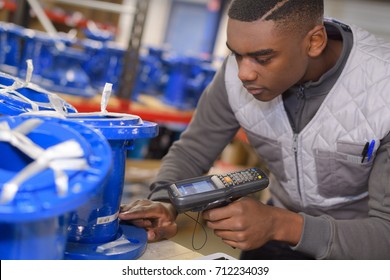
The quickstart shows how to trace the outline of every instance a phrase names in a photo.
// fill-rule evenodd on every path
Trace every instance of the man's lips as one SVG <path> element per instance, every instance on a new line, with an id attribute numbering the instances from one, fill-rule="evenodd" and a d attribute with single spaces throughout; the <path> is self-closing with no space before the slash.
<path id="1" fill-rule="evenodd" d="M 264 88 L 252 87 L 247 87 L 245 86 L 246 89 L 250 94 L 255 95 L 262 94 L 265 90 Z"/>

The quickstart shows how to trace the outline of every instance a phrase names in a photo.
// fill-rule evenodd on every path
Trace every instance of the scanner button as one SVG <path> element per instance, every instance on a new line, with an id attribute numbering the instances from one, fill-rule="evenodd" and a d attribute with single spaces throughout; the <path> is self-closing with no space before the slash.
<path id="1" fill-rule="evenodd" d="M 230 177 L 226 176 L 225 178 L 224 176 L 224 180 L 228 183 L 234 182 L 233 181 Z"/>

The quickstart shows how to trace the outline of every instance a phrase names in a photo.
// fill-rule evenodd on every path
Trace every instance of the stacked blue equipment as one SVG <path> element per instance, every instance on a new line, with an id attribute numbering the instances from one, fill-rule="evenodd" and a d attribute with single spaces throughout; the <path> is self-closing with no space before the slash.
<path id="1" fill-rule="evenodd" d="M 203 90 L 205 89 L 215 74 L 215 69 L 211 65 L 211 63 L 202 59 L 195 57 L 171 57 L 164 62 L 167 66 L 168 80 L 164 92 L 163 101 L 167 104 L 182 109 L 191 109 L 195 108 Z"/>
<path id="2" fill-rule="evenodd" d="M 117 92 L 122 72 L 125 53 L 125 49 L 121 47 L 117 44 L 109 41 L 107 42 L 102 42 L 86 39 L 79 42 L 80 46 L 84 49 L 86 55 L 89 59 L 83 64 L 83 68 L 89 77 L 91 82 L 91 86 L 96 90 L 101 91 L 106 83 L 110 83 L 113 84 L 113 91 Z"/>
<path id="3" fill-rule="evenodd" d="M 216 71 L 215 67 L 212 66 L 210 62 L 205 62 L 201 60 L 195 60 L 192 65 L 192 69 L 191 74 L 188 79 L 186 86 L 187 96 L 187 103 L 189 103 L 192 108 L 195 108 L 203 92 L 215 76 Z"/>
<path id="4" fill-rule="evenodd" d="M 137 75 L 136 83 L 131 97 L 133 101 L 137 101 L 140 94 L 144 94 L 158 97 L 163 93 L 166 82 L 167 76 L 166 69 L 164 63 L 164 50 L 159 48 L 151 47 L 147 47 L 147 53 L 140 55 L 140 57 Z"/>
<path id="5" fill-rule="evenodd" d="M 132 100 L 137 101 L 140 94 L 143 94 L 160 98 L 166 104 L 181 109 L 194 109 L 203 91 L 211 81 L 215 74 L 216 70 L 212 65 L 211 61 L 199 57 L 191 56 L 176 56 L 163 49 L 153 47 L 149 47 L 146 54 L 141 55 L 137 78 L 135 87 L 133 91 Z"/>
<path id="6" fill-rule="evenodd" d="M 118 92 L 124 67 L 124 61 L 126 50 L 118 44 L 109 40 L 113 38 L 110 33 L 86 30 L 87 39 L 76 39 L 59 33 L 54 37 L 46 33 L 20 27 L 12 24 L 0 22 L 0 46 L 5 51 L 0 53 L 0 71 L 6 72 L 12 75 L 24 78 L 26 74 L 26 60 L 31 58 L 36 69 L 31 80 L 51 91 L 90 98 L 99 93 L 107 82 L 113 84 L 114 93 Z M 148 46 L 146 54 L 141 53 L 139 57 L 139 64 L 135 84 L 130 95 L 133 101 L 137 101 L 140 94 L 151 95 L 161 99 L 164 103 L 180 109 L 194 109 L 203 91 L 215 74 L 215 70 L 210 61 L 190 56 L 173 56 L 164 49 Z"/>
<path id="7" fill-rule="evenodd" d="M 30 59 L 37 65 L 37 69 L 34 73 L 33 81 L 52 91 L 87 97 L 92 97 L 96 95 L 97 91 L 92 88 L 90 84 L 90 78 L 84 70 L 82 66 L 89 59 L 84 51 L 77 48 L 77 40 L 73 39 L 68 36 L 58 34 L 54 37 L 45 32 L 41 32 L 21 27 L 10 23 L 0 22 L 1 42 L 2 46 L 5 51 L 3 56 L 0 61 L 0 71 L 23 78 L 25 74 L 25 60 Z"/>
<path id="8" fill-rule="evenodd" d="M 90 98 L 96 95 L 97 92 L 91 87 L 90 78 L 81 66 L 89 60 L 83 51 L 70 47 L 66 47 L 62 49 L 52 49 L 52 62 L 49 67 L 42 71 L 42 76 L 41 85 L 49 90 L 57 92 Z"/>
<path id="9" fill-rule="evenodd" d="M 22 46 L 22 39 L 24 31 L 22 27 L 9 23 L 0 22 L 1 49 L 0 60 L 0 71 L 8 73 L 15 76 L 18 74 L 18 69 L 20 62 L 20 57 Z"/>
<path id="10" fill-rule="evenodd" d="M 24 78 L 26 74 L 26 61 L 29 60 L 33 61 L 34 65 L 34 71 L 32 81 L 41 84 L 43 76 L 49 71 L 48 69 L 52 67 L 55 58 L 55 54 L 61 50 L 64 50 L 74 44 L 75 40 L 64 34 L 58 33 L 56 37 L 49 36 L 47 32 L 42 32 L 30 29 L 23 29 L 21 36 L 21 42 L 23 46 L 21 53 L 19 54 L 18 77 Z"/>

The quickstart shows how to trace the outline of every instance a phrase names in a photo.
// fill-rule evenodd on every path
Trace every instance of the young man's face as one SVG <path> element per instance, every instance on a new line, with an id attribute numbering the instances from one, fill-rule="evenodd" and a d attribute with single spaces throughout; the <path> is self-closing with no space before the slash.
<path id="1" fill-rule="evenodd" d="M 239 67 L 238 77 L 242 82 L 244 87 L 257 99 L 263 101 L 269 101 L 278 96 L 295 84 L 300 83 L 306 74 L 309 58 L 306 52 L 307 47 L 304 44 L 303 38 L 299 38 L 292 33 L 283 33 L 275 31 L 273 21 L 267 21 L 244 22 L 236 20 L 229 19 L 227 29 L 227 46 L 235 56 Z"/>

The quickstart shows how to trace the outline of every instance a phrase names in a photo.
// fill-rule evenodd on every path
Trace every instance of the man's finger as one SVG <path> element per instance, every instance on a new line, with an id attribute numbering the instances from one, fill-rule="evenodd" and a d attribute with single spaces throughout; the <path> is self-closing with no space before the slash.
<path id="1" fill-rule="evenodd" d="M 142 228 L 148 228 L 152 226 L 152 221 L 151 221 L 147 219 L 136 219 L 127 221 L 125 221 L 135 226 Z"/>
<path id="2" fill-rule="evenodd" d="M 148 240 L 151 241 L 158 241 L 164 239 L 168 239 L 174 236 L 177 232 L 177 226 L 176 224 L 172 224 L 172 225 L 161 227 L 152 228 L 148 230 Z"/>
<path id="3" fill-rule="evenodd" d="M 155 211 L 156 210 L 148 206 L 144 207 L 145 206 L 139 206 L 141 207 L 132 208 L 126 211 L 122 212 L 119 213 L 119 218 L 124 220 L 128 220 L 144 218 L 157 218 L 160 213 Z"/>

